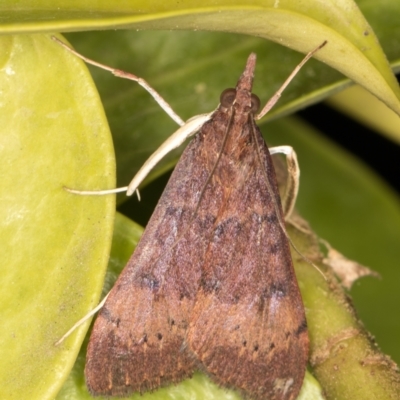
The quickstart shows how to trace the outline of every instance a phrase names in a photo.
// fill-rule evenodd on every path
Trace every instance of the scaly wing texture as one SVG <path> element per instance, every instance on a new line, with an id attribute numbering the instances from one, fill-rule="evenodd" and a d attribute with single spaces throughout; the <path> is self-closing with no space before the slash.
<path id="1" fill-rule="evenodd" d="M 297 395 L 303 382 L 308 353 L 308 338 L 304 309 L 294 273 L 287 239 L 280 225 L 277 212 L 282 216 L 275 175 L 269 153 L 258 129 L 251 124 L 242 120 L 240 128 L 231 132 L 220 160 L 207 187 L 208 194 L 215 199 L 213 206 L 201 203 L 198 211 L 199 219 L 212 214 L 215 223 L 208 235 L 208 244 L 202 267 L 202 276 L 188 331 L 188 345 L 202 364 L 205 371 L 219 384 L 239 389 L 245 396 L 255 400 L 268 399 L 294 399 Z M 212 152 L 221 147 L 219 143 L 210 143 L 202 148 Z M 204 154 L 205 161 L 214 157 L 210 154 Z M 205 137 L 210 141 L 216 141 L 210 134 Z M 276 199 L 275 207 L 272 197 Z"/>
<path id="2" fill-rule="evenodd" d="M 197 162 L 195 153 L 198 149 L 194 140 L 184 152 L 134 253 L 113 288 L 95 323 L 88 347 L 85 372 L 87 384 L 92 393 L 98 395 L 125 395 L 132 392 L 153 390 L 159 387 L 178 382 L 191 375 L 195 368 L 196 360 L 187 350 L 185 343 L 186 332 L 195 296 L 197 292 L 205 249 L 202 234 L 211 228 L 214 221 L 207 216 L 202 219 L 194 217 L 200 194 L 210 171 Z"/>

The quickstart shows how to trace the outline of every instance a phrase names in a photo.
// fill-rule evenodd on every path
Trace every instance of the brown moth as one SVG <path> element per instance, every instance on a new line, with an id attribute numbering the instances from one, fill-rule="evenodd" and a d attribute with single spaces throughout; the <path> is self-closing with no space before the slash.
<path id="1" fill-rule="evenodd" d="M 258 98 L 251 93 L 256 57 L 251 54 L 235 89 L 227 89 L 221 94 L 220 105 L 186 148 L 180 159 L 136 249 L 112 290 L 94 325 L 88 348 L 85 372 L 88 388 L 93 395 L 123 396 L 133 392 L 151 391 L 189 377 L 198 369 L 208 374 L 217 384 L 237 389 L 247 398 L 258 400 L 264 399 L 287 400 L 296 398 L 302 385 L 308 356 L 309 342 L 305 314 L 291 259 L 288 239 L 283 226 L 284 219 L 274 171 L 269 151 L 254 120 L 259 104 Z"/>

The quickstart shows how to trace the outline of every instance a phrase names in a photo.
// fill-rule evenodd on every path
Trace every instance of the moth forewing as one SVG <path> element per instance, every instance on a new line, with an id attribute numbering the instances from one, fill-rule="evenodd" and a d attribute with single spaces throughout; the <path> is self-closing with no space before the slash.
<path id="1" fill-rule="evenodd" d="M 288 239 L 282 227 L 283 215 L 279 197 L 275 174 L 269 152 L 259 130 L 252 121 L 253 115 L 251 107 L 251 86 L 254 70 L 255 56 L 251 55 L 236 88 L 237 95 L 232 101 L 231 107 L 221 107 L 199 133 L 204 160 L 213 159 L 217 148 L 221 154 L 204 193 L 204 205 L 200 203 L 196 214 L 215 221 L 212 227 L 201 239 L 206 241 L 204 261 L 201 265 L 202 272 L 188 331 L 188 344 L 207 372 L 220 385 L 237 388 L 251 399 L 293 399 L 297 396 L 303 381 L 308 355 L 308 340 L 305 313 L 292 264 Z M 225 142 L 226 126 L 230 126 Z M 207 201 L 208 196 L 214 199 L 212 203 Z"/>

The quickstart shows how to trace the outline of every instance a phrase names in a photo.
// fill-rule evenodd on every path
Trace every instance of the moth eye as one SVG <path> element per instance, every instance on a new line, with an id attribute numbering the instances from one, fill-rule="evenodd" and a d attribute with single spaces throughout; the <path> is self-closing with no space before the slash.
<path id="1" fill-rule="evenodd" d="M 223 107 L 227 108 L 231 107 L 235 99 L 236 95 L 236 90 L 232 88 L 227 88 L 229 89 L 225 89 L 221 94 L 220 99 L 220 103 Z"/>
<path id="2" fill-rule="evenodd" d="M 255 94 L 251 94 L 251 111 L 253 114 L 257 113 L 260 107 L 260 99 Z"/>

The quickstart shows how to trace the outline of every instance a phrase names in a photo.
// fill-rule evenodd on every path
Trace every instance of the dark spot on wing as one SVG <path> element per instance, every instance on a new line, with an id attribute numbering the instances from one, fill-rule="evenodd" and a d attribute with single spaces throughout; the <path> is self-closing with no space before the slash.
<path id="1" fill-rule="evenodd" d="M 202 278 L 200 282 L 200 285 L 203 289 L 205 293 L 212 293 L 212 292 L 216 293 L 220 290 L 221 284 L 219 280 L 215 278 L 209 279 Z"/>
<path id="2" fill-rule="evenodd" d="M 219 237 L 221 237 L 224 233 L 225 229 L 225 225 L 223 224 L 219 224 L 216 228 L 214 232 L 214 236 L 218 238 Z"/>
<path id="3" fill-rule="evenodd" d="M 270 287 L 270 295 L 275 297 L 282 298 L 286 296 L 287 294 L 287 287 L 282 284 L 278 282 L 279 283 L 273 283 Z"/>
<path id="4" fill-rule="evenodd" d="M 266 305 L 266 299 L 268 296 L 267 294 L 263 293 L 260 298 L 259 301 L 258 308 L 258 312 L 262 314 L 264 309 Z M 265 290 L 264 291 L 265 293 Z"/>
<path id="5" fill-rule="evenodd" d="M 271 298 L 282 298 L 286 296 L 287 294 L 287 290 L 286 286 L 278 282 L 270 285 L 264 288 L 259 299 L 258 308 L 258 312 L 261 313 L 263 312 L 265 307 L 269 304 Z"/>
<path id="6" fill-rule="evenodd" d="M 143 275 L 139 277 L 140 286 L 143 287 L 148 288 L 154 291 L 157 291 L 160 287 L 160 281 L 150 274 L 143 274 Z"/>
<path id="7" fill-rule="evenodd" d="M 269 347 L 270 350 L 273 350 L 275 348 L 275 344 L 272 342 Z"/>
<path id="8" fill-rule="evenodd" d="M 106 319 L 108 321 L 112 321 L 112 317 L 111 313 L 107 307 L 106 308 L 106 304 L 105 307 L 104 305 L 100 312 L 100 315 Z"/>
<path id="9" fill-rule="evenodd" d="M 201 229 L 206 230 L 207 230 L 214 225 L 216 218 L 214 215 L 208 214 L 203 218 L 202 219 L 198 218 L 196 221 L 197 223 L 198 221 L 200 225 L 199 225 Z"/>
<path id="10" fill-rule="evenodd" d="M 268 252 L 271 254 L 274 254 L 278 253 L 281 248 L 281 246 L 279 242 L 277 242 L 273 244 L 268 248 Z"/>
<path id="11" fill-rule="evenodd" d="M 100 313 L 101 317 L 102 317 L 109 322 L 119 327 L 120 321 L 120 319 L 118 318 L 113 318 L 112 314 L 106 306 L 105 306 L 101 309 Z"/>
<path id="12" fill-rule="evenodd" d="M 216 226 L 216 227 L 214 231 L 214 238 L 217 240 L 224 236 L 224 235 L 229 233 L 230 236 L 235 237 L 240 234 L 240 233 L 242 229 L 242 223 L 235 217 L 234 217 L 226 219 Z"/>
<path id="13" fill-rule="evenodd" d="M 274 213 L 270 213 L 272 214 L 268 214 L 264 216 L 263 215 L 263 220 L 264 220 L 269 224 L 276 224 L 278 223 L 278 219 L 276 214 Z"/>
<path id="14" fill-rule="evenodd" d="M 307 321 L 304 319 L 297 329 L 295 333 L 295 336 L 300 336 L 303 332 L 307 331 Z"/>
<path id="15" fill-rule="evenodd" d="M 180 207 L 179 208 L 172 206 L 170 206 L 165 208 L 165 216 L 168 216 L 174 218 L 180 218 L 184 212 L 185 210 Z"/>

